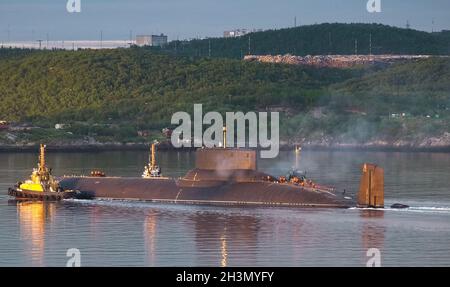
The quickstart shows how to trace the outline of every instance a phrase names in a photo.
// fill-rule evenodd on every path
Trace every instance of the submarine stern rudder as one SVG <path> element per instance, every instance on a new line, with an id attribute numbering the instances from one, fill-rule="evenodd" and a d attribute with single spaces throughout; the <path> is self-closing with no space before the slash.
<path id="1" fill-rule="evenodd" d="M 363 208 L 384 208 L 384 170 L 380 167 L 374 164 L 365 163 L 362 167 L 362 174 L 361 178 L 359 191 L 358 195 L 357 206 Z"/>

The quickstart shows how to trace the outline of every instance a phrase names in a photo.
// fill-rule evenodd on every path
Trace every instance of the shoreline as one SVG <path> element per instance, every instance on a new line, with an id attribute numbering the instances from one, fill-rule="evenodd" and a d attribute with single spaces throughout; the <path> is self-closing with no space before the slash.
<path id="1" fill-rule="evenodd" d="M 280 151 L 285 151 L 292 150 L 297 146 L 301 146 L 303 150 L 312 151 L 323 151 L 372 152 L 417 152 L 440 153 L 450 153 L 450 146 L 430 146 L 424 147 L 408 146 L 366 145 L 316 145 L 284 144 L 280 146 Z M 85 152 L 94 153 L 116 151 L 147 151 L 150 144 L 140 144 L 127 143 L 123 144 L 97 144 L 75 145 L 47 145 L 47 150 L 54 152 Z M 0 145 L 0 153 L 20 153 L 37 152 L 39 145 Z M 197 148 L 174 148 L 170 143 L 161 143 L 158 148 L 158 150 L 165 151 L 192 151 Z"/>

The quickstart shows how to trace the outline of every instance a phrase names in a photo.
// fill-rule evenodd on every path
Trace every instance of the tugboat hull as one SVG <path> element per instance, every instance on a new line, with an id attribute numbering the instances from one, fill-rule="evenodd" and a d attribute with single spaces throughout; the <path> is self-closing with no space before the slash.
<path id="1" fill-rule="evenodd" d="M 8 188 L 8 195 L 16 198 L 17 199 L 37 200 L 46 201 L 59 201 L 64 199 L 75 198 L 81 198 L 83 197 L 80 192 L 76 191 L 53 192 L 39 192 L 26 190 L 22 190 L 17 188 Z"/>

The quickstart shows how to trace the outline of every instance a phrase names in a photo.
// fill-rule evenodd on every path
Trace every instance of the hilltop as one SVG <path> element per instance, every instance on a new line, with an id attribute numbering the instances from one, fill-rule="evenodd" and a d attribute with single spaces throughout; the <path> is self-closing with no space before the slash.
<path id="1" fill-rule="evenodd" d="M 378 24 L 360 24 L 326 23 L 322 24 L 310 25 L 251 33 L 244 36 L 233 38 L 214 38 L 185 41 L 173 41 L 163 48 L 153 48 L 172 54 L 196 57 L 220 57 L 240 59 L 249 54 L 256 55 L 278 55 L 289 54 L 301 56 L 312 55 L 326 55 L 333 54 L 338 55 L 367 54 L 408 54 L 450 55 L 450 33 L 444 31 L 431 33 L 410 29 L 401 28 Z"/>

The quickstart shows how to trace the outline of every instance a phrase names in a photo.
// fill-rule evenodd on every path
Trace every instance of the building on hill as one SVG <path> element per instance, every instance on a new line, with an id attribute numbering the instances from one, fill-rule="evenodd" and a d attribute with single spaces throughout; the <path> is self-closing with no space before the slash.
<path id="1" fill-rule="evenodd" d="M 261 32 L 264 30 L 260 29 L 236 29 L 234 30 L 224 31 L 224 34 L 223 34 L 225 38 L 236 37 L 244 36 L 245 35 L 251 33 L 257 32 Z"/>
<path id="2" fill-rule="evenodd" d="M 166 45 L 168 41 L 168 37 L 163 34 L 159 34 L 161 35 L 137 35 L 136 38 L 136 45 L 139 46 L 156 46 L 161 47 Z"/>

